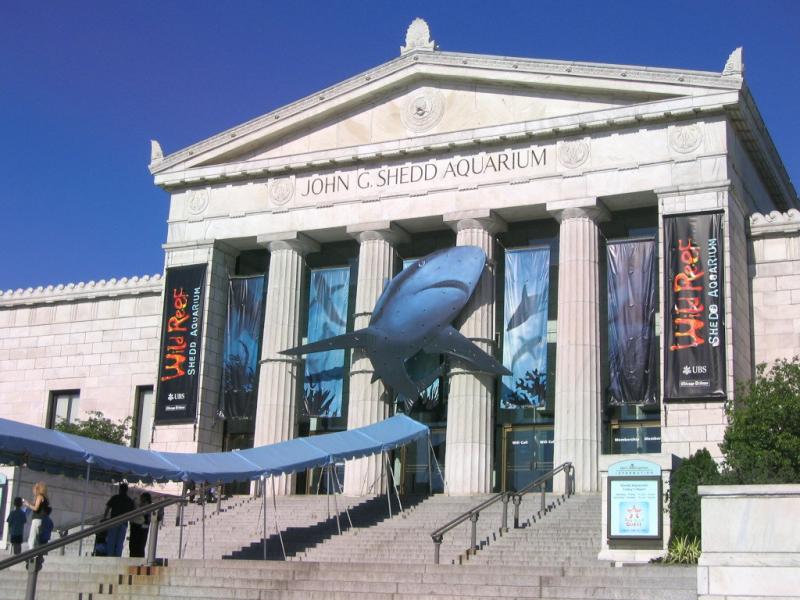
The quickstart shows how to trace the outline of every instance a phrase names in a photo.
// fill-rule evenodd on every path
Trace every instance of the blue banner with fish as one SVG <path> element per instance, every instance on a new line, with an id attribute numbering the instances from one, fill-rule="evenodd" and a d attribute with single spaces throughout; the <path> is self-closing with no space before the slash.
<path id="1" fill-rule="evenodd" d="M 228 433 L 254 432 L 258 370 L 261 336 L 263 327 L 265 280 L 263 275 L 250 277 L 238 277 L 229 279 L 229 294 L 226 326 L 224 338 L 223 373 L 222 391 L 218 413 L 221 418 L 228 420 Z"/>
<path id="2" fill-rule="evenodd" d="M 349 293 L 350 267 L 311 270 L 309 299 L 307 340 L 311 343 L 344 334 L 347 328 Z M 342 406 L 345 359 L 345 349 L 336 349 L 307 355 L 305 367 L 303 409 L 305 417 L 342 417 Z"/>
<path id="3" fill-rule="evenodd" d="M 503 364 L 512 374 L 501 379 L 500 409 L 511 409 L 543 405 L 546 398 L 547 376 L 547 332 L 550 250 L 547 246 L 511 250 L 507 250 L 505 256 L 505 270 Z"/>

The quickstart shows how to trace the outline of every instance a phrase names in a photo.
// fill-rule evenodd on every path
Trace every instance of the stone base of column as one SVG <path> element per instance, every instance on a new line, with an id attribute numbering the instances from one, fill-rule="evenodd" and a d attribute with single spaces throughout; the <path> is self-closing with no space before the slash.
<path id="1" fill-rule="evenodd" d="M 554 468 L 565 462 L 571 462 L 575 468 L 574 481 L 574 493 L 595 493 L 600 491 L 599 482 L 598 460 L 600 455 L 600 442 L 596 439 L 559 439 L 554 452 Z M 553 491 L 557 493 L 565 493 L 565 477 L 559 473 L 553 481 Z"/>
<path id="2" fill-rule="evenodd" d="M 388 415 L 388 407 L 385 388 L 381 382 L 371 383 L 372 370 L 366 357 L 356 354 L 354 358 L 348 410 L 348 429 L 353 429 L 384 420 Z M 350 496 L 369 496 L 383 494 L 386 490 L 382 456 L 378 455 L 349 461 L 345 465 L 345 478 L 343 486 L 344 494 Z"/>

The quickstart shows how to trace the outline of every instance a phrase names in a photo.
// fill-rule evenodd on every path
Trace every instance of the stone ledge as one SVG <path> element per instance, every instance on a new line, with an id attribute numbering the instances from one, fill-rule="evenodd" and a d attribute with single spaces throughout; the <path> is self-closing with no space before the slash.
<path id="1" fill-rule="evenodd" d="M 786 212 L 772 211 L 766 215 L 759 213 L 753 213 L 749 218 L 749 233 L 751 238 L 764 236 L 772 234 L 776 234 L 796 232 L 800 231 L 800 212 L 796 209 L 790 209 Z"/>
<path id="2" fill-rule="evenodd" d="M 765 484 L 763 485 L 704 485 L 698 486 L 698 494 L 702 497 L 723 497 L 727 496 L 758 497 L 771 497 L 778 496 L 789 497 L 800 496 L 800 484 Z"/>
<path id="3" fill-rule="evenodd" d="M 107 296 L 112 297 L 150 293 L 161 293 L 163 285 L 161 273 L 153 275 L 116 278 L 93 281 L 43 286 L 32 288 L 0 291 L 0 306 L 6 306 L 48 303 L 95 298 Z"/>

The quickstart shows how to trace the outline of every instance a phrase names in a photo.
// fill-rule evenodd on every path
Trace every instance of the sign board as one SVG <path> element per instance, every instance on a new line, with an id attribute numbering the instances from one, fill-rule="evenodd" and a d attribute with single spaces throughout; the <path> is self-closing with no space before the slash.
<path id="1" fill-rule="evenodd" d="M 609 540 L 662 540 L 663 523 L 662 518 L 663 511 L 661 469 L 657 464 L 643 460 L 620 461 L 611 466 L 608 472 L 607 507 L 607 535 Z"/>

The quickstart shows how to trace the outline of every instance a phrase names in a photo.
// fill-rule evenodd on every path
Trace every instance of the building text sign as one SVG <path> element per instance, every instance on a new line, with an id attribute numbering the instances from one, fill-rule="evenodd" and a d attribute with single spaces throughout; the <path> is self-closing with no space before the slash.
<path id="1" fill-rule="evenodd" d="M 662 501 L 661 470 L 659 466 L 648 461 L 636 460 L 616 463 L 608 469 L 608 491 L 607 535 L 609 540 L 642 539 L 662 539 Z"/>

